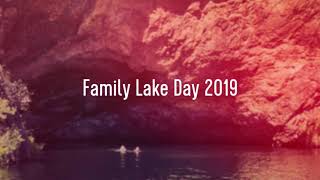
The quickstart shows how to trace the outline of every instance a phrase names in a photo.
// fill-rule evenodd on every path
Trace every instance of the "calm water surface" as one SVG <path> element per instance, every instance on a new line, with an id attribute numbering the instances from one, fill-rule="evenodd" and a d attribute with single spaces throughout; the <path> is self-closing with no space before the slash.
<path id="1" fill-rule="evenodd" d="M 0 170 L 0 180 L 110 180 L 114 179 L 141 180 L 158 180 L 166 179 L 170 180 L 191 179 L 203 180 L 210 179 L 243 179 L 298 180 L 309 179 L 320 180 L 320 150 L 267 149 L 263 148 L 241 147 L 199 147 L 181 146 L 177 147 L 171 146 L 169 147 L 142 147 L 143 152 L 138 156 L 131 153 L 122 156 L 118 153 L 111 150 L 107 147 L 82 147 L 51 150 L 43 153 L 37 160 L 30 162 L 26 162 L 11 168 Z"/>

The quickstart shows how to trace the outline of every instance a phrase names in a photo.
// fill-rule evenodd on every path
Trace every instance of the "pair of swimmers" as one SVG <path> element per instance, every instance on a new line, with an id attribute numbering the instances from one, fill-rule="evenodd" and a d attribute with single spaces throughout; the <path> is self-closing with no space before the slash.
<path id="1" fill-rule="evenodd" d="M 134 148 L 136 149 L 131 150 L 127 150 L 125 146 L 123 145 L 122 144 L 118 150 L 121 154 L 124 154 L 128 152 L 132 152 L 136 154 L 142 153 L 141 152 L 141 151 L 139 147 L 138 146 Z"/>

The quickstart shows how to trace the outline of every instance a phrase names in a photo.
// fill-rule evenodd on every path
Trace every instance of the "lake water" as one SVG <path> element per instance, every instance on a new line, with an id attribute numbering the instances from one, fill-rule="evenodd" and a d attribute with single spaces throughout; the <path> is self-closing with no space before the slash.
<path id="1" fill-rule="evenodd" d="M 169 146 L 167 147 L 142 147 L 142 153 L 138 156 L 132 153 L 121 155 L 107 147 L 84 147 L 57 149 L 46 151 L 35 160 L 29 162 L 25 162 L 10 168 L 0 170 L 0 180 L 111 180 L 115 179 L 136 180 L 179 180 L 184 179 L 188 180 L 225 179 L 241 179 L 292 180 L 301 180 L 305 179 L 320 180 L 320 150 L 271 149 L 252 147 L 232 147 L 227 146 L 211 147 Z"/>

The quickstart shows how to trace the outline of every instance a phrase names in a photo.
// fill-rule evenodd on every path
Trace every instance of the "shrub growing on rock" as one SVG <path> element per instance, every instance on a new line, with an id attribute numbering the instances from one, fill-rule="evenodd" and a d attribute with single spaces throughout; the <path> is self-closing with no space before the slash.
<path id="1" fill-rule="evenodd" d="M 22 113 L 28 109 L 29 104 L 31 101 L 30 97 L 30 93 L 27 88 L 25 84 L 20 81 L 14 81 L 10 78 L 10 74 L 4 70 L 5 69 L 0 65 L 0 165 L 7 165 L 16 162 L 22 158 L 26 158 L 30 156 L 33 145 L 31 133 L 25 128 L 25 124 L 22 117 Z"/>

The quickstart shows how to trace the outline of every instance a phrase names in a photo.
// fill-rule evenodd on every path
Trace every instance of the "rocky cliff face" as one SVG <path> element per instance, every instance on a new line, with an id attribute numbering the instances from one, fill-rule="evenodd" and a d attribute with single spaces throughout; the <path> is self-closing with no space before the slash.
<path id="1" fill-rule="evenodd" d="M 1 63 L 7 66 L 16 77 L 24 79 L 34 93 L 30 125 L 40 137 L 53 139 L 68 140 L 98 138 L 106 140 L 158 141 L 163 142 L 174 141 L 205 142 L 256 143 L 287 145 L 319 146 L 320 98 L 320 0 L 302 1 L 298 0 L 282 1 L 261 0 L 257 1 L 234 0 L 220 1 L 156 1 L 140 0 L 136 1 L 112 0 L 72 0 L 56 1 L 44 0 L 28 1 L 12 0 L 0 2 L 0 55 Z M 109 99 L 81 98 L 81 80 L 84 76 L 100 80 L 111 80 L 119 78 L 129 81 L 137 77 L 147 80 L 155 77 L 164 81 L 173 78 L 180 78 L 190 82 L 209 78 L 237 78 L 240 84 L 239 96 L 232 98 L 201 98 L 196 103 L 185 99 L 157 99 L 139 100 L 135 99 L 125 103 L 118 99 Z"/>

